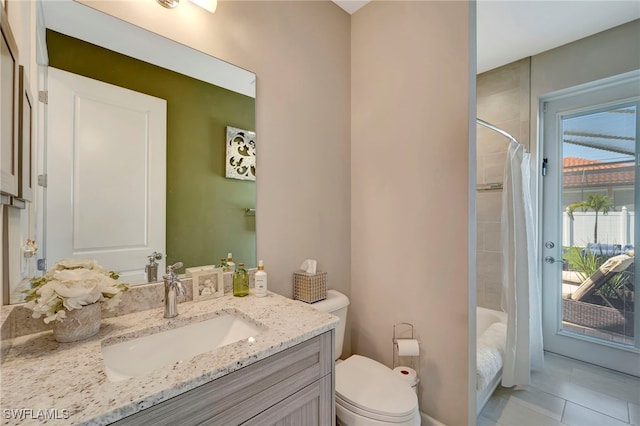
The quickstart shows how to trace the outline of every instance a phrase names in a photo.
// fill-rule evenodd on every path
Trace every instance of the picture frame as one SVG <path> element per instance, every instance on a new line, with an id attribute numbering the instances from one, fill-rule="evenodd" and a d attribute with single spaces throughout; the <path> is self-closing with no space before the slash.
<path id="1" fill-rule="evenodd" d="M 248 181 L 256 181 L 256 134 L 255 132 L 228 126 L 226 128 L 226 161 L 225 176 L 229 178 Z"/>
<path id="2" fill-rule="evenodd" d="M 224 290 L 223 269 L 211 265 L 207 266 L 188 268 L 185 271 L 187 277 L 191 277 L 192 279 L 193 301 L 199 301 L 213 299 L 224 296 Z"/>

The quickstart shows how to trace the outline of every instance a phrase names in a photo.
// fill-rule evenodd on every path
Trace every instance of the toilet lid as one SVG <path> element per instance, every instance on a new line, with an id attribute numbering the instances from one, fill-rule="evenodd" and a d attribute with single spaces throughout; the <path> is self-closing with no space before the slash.
<path id="1" fill-rule="evenodd" d="M 418 403 L 416 394 L 410 386 L 386 366 L 368 358 L 357 355 L 353 356 L 335 366 L 336 376 L 336 396 L 363 411 L 384 416 L 395 417 L 404 417 L 412 415 L 415 411 Z"/>

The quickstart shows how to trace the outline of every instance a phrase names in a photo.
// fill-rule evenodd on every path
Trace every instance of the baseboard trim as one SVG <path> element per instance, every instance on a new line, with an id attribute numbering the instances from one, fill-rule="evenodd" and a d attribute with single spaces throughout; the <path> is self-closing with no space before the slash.
<path id="1" fill-rule="evenodd" d="M 447 426 L 443 423 L 442 423 L 423 412 L 421 410 L 420 414 L 421 418 L 421 426 Z"/>

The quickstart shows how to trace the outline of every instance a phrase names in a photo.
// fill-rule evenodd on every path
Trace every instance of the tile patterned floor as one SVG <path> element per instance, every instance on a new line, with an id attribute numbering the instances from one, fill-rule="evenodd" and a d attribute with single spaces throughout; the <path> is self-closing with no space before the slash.
<path id="1" fill-rule="evenodd" d="M 631 425 L 640 426 L 640 378 L 616 372 L 550 353 L 545 353 L 545 371 L 532 373 L 532 383 L 527 387 L 516 389 L 498 388 L 481 412 L 478 418 L 478 426 L 540 426 L 555 425 L 586 426 Z"/>

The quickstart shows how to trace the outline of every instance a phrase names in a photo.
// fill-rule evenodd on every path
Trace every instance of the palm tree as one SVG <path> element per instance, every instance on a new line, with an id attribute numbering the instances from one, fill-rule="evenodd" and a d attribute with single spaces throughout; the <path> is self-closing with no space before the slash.
<path id="1" fill-rule="evenodd" d="M 582 209 L 583 212 L 590 209 L 595 211 L 594 242 L 597 243 L 598 218 L 598 214 L 601 210 L 603 215 L 607 215 L 613 205 L 609 196 L 605 196 L 595 193 L 587 194 L 587 199 L 579 202 L 574 203 L 568 206 L 568 212 L 569 216 L 573 221 L 573 212 L 577 209 Z"/>

